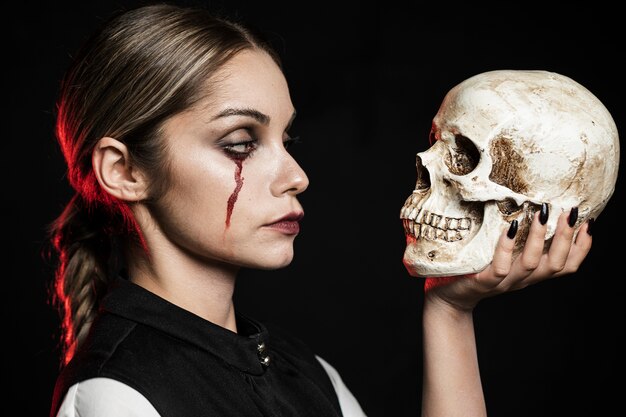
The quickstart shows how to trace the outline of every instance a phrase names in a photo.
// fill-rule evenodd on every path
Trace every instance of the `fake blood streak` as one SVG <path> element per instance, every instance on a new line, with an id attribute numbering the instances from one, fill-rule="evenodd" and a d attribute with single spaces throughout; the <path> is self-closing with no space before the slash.
<path id="1" fill-rule="evenodd" d="M 241 176 L 243 159 L 234 157 L 230 158 L 235 162 L 236 166 L 234 177 L 236 183 L 236 187 L 230 196 L 227 203 L 227 212 L 225 224 L 227 229 L 230 225 L 230 221 L 235 203 L 237 201 L 238 195 L 243 185 L 244 178 Z"/>

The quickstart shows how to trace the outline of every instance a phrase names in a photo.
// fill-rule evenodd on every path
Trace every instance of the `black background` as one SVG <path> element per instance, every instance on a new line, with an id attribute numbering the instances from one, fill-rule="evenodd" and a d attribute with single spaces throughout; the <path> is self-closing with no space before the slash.
<path id="1" fill-rule="evenodd" d="M 304 140 L 293 151 L 312 182 L 300 199 L 306 212 L 292 265 L 279 271 L 242 271 L 235 295 L 239 310 L 290 329 L 336 367 L 369 416 L 416 416 L 420 408 L 422 280 L 410 277 L 402 264 L 404 239 L 398 211 L 415 184 L 414 154 L 427 148 L 430 122 L 446 92 L 465 78 L 491 69 L 544 69 L 567 75 L 590 89 L 610 110 L 621 133 L 624 127 L 623 68 L 617 62 L 624 51 L 620 13 L 596 2 L 549 12 L 541 5 L 521 3 L 503 8 L 460 8 L 447 4 L 429 5 L 430 10 L 393 2 L 375 2 L 370 5 L 329 2 L 304 3 L 223 1 L 204 3 L 231 16 L 237 16 L 271 34 L 283 56 L 293 101 L 299 113 L 293 132 Z M 5 275 L 2 343 L 5 347 L 3 377 L 9 384 L 8 401 L 16 403 L 21 415 L 46 416 L 58 363 L 58 320 L 45 295 L 54 270 L 45 259 L 45 226 L 56 217 L 72 193 L 64 178 L 64 165 L 53 135 L 53 108 L 59 80 L 77 46 L 110 12 L 142 3 L 120 1 L 73 5 L 59 3 L 47 8 L 26 4 L 7 8 L 3 13 L 9 41 L 4 52 L 5 126 L 3 142 L 3 204 L 8 232 L 2 237 L 10 273 Z M 618 213 L 624 194 L 622 169 L 614 197 L 595 224 L 593 249 L 578 273 L 483 301 L 475 310 L 477 340 L 485 393 L 490 416 L 600 416 L 623 407 L 624 273 L 618 250 L 623 250 L 624 223 Z"/>

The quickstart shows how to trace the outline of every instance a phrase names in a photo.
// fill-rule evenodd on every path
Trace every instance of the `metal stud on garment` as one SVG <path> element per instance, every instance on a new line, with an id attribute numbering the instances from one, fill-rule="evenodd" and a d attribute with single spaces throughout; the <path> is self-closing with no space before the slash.
<path id="1" fill-rule="evenodd" d="M 261 364 L 266 367 L 269 367 L 270 363 L 270 357 L 268 356 L 261 356 L 260 359 Z"/>
<path id="2" fill-rule="evenodd" d="M 266 348 L 266 344 L 265 346 L 264 342 L 260 342 L 257 347 L 258 354 L 259 358 L 259 360 L 263 366 L 268 367 L 269 367 L 270 362 L 270 356 L 265 354 Z"/>

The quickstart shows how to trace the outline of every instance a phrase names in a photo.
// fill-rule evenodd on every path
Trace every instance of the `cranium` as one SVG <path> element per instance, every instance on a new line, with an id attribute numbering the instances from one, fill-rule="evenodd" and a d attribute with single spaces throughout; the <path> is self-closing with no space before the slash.
<path id="1" fill-rule="evenodd" d="M 411 275 L 435 277 L 467 274 L 481 271 L 490 263 L 499 237 L 513 220 L 518 220 L 519 230 L 516 236 L 515 255 L 521 250 L 534 214 L 545 201 L 549 208 L 545 249 L 549 247 L 559 214 L 577 207 L 579 215 L 575 225 L 576 231 L 585 220 L 598 217 L 614 192 L 619 162 L 619 144 L 617 128 L 608 110 L 589 90 L 568 77 L 552 72 L 536 70 L 497 70 L 478 74 L 460 83 L 447 93 L 433 121 L 430 135 L 431 147 L 416 156 L 417 182 L 415 189 L 407 199 L 400 213 L 407 239 L 403 262 Z"/>

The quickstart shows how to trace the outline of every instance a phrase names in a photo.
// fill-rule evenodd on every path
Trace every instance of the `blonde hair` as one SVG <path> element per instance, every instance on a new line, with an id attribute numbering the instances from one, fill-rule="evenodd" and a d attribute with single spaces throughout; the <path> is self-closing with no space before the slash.
<path id="1" fill-rule="evenodd" d="M 62 317 L 63 363 L 67 363 L 86 336 L 96 313 L 98 304 L 123 258 L 122 245 L 142 244 L 141 234 L 127 204 L 114 198 L 100 188 L 91 166 L 91 156 L 95 145 L 100 138 L 107 136 L 116 138 L 127 146 L 132 164 L 140 168 L 152 180 L 150 195 L 159 195 L 167 185 L 167 164 L 161 128 L 167 119 L 189 108 L 209 94 L 212 74 L 237 53 L 245 49 L 257 48 L 268 52 L 280 67 L 279 57 L 261 36 L 239 23 L 215 16 L 203 9 L 160 4 L 141 7 L 114 16 L 82 46 L 62 81 L 57 106 L 56 135 L 67 164 L 68 181 L 77 193 L 50 227 L 51 240 L 59 257 L 52 298 Z"/>

